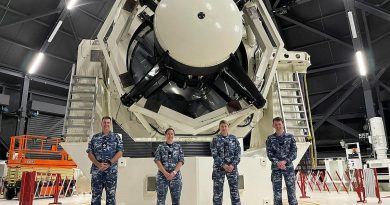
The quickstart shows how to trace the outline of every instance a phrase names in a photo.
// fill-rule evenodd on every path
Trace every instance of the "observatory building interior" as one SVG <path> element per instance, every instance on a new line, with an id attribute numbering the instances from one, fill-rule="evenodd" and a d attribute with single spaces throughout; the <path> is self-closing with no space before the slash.
<path id="1" fill-rule="evenodd" d="M 69 205 L 93 204 L 122 205 L 180 204 L 187 205 L 305 205 L 390 204 L 390 160 L 389 156 L 390 104 L 390 0 L 39 0 L 0 0 L 0 205 L 64 204 Z"/>

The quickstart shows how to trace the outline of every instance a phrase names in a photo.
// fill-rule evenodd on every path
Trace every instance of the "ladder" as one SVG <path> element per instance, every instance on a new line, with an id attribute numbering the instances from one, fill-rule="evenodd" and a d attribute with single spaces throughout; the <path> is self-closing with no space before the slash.
<path id="1" fill-rule="evenodd" d="M 21 177 L 19 173 L 20 169 L 21 168 L 9 167 L 7 173 L 6 179 L 7 183 L 7 185 L 13 186 L 15 185 L 17 180 L 21 178 L 18 177 Z"/>
<path id="2" fill-rule="evenodd" d="M 66 142 L 87 142 L 89 138 L 93 133 L 93 126 L 95 118 L 95 112 L 97 96 L 98 82 L 98 78 L 95 76 L 88 76 L 72 75 L 70 83 L 66 110 L 64 122 L 63 133 Z"/>
<path id="3" fill-rule="evenodd" d="M 305 103 L 298 72 L 294 72 L 291 76 L 289 72 L 277 72 L 276 74 L 277 90 L 279 99 L 279 103 L 282 117 L 284 120 L 284 126 L 285 132 L 289 133 L 294 135 L 297 142 L 305 142 L 307 137 L 311 136 L 310 131 L 309 125 L 306 113 Z"/>

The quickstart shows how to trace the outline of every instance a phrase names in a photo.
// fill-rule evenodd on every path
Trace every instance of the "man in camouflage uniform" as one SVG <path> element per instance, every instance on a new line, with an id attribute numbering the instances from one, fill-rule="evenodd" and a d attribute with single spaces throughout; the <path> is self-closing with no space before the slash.
<path id="1" fill-rule="evenodd" d="M 274 200 L 274 205 L 282 205 L 282 175 L 284 178 L 287 189 L 289 205 L 297 205 L 298 203 L 296 198 L 295 179 L 295 174 L 293 162 L 297 156 L 297 149 L 295 140 L 293 135 L 286 133 L 284 129 L 284 121 L 279 117 L 273 118 L 273 128 L 275 129 L 275 133 L 269 136 L 268 137 L 266 143 L 267 156 L 272 163 L 271 168 L 272 169 L 271 180 L 273 184 Z"/>
<path id="2" fill-rule="evenodd" d="M 91 205 L 101 205 L 101 196 L 104 188 L 106 192 L 106 205 L 115 205 L 116 203 L 115 195 L 116 191 L 118 166 L 117 163 L 118 159 L 122 156 L 123 150 L 123 144 L 121 139 L 118 135 L 111 132 L 112 119 L 107 116 L 102 118 L 102 132 L 94 135 L 88 145 L 87 153 L 89 158 L 92 162 L 91 173 L 92 177 L 91 182 L 92 192 L 92 196 Z"/>
<path id="3" fill-rule="evenodd" d="M 182 178 L 180 170 L 184 162 L 184 154 L 180 145 L 181 144 L 173 143 L 174 131 L 172 128 L 168 128 L 165 132 L 166 142 L 159 145 L 156 151 L 154 160 L 159 170 L 156 177 L 157 199 L 157 205 L 164 205 L 165 203 L 168 187 L 171 193 L 172 205 L 179 205 L 182 187 Z"/>
<path id="4" fill-rule="evenodd" d="M 222 120 L 219 125 L 220 134 L 216 135 L 213 139 L 210 146 L 212 154 L 214 160 L 212 177 L 213 181 L 213 205 L 222 205 L 223 195 L 223 188 L 225 176 L 226 175 L 229 185 L 230 189 L 231 205 L 241 205 L 238 187 L 238 175 L 239 177 L 237 166 L 240 161 L 241 149 L 240 144 L 235 135 L 228 134 L 228 123 L 224 120 Z"/>

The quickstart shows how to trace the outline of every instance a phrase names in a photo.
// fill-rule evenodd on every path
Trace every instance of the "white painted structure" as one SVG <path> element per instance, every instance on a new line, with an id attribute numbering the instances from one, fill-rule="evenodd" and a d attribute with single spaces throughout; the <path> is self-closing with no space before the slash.
<path id="1" fill-rule="evenodd" d="M 152 158 L 129 158 L 125 157 L 120 160 L 119 169 L 117 195 L 117 200 L 118 204 L 126 204 L 149 205 L 156 202 L 156 192 L 147 192 L 147 178 L 156 176 L 157 170 L 156 166 Z M 240 190 L 240 195 L 242 204 L 249 205 L 268 204 L 272 204 L 272 186 L 270 178 L 271 173 L 269 160 L 259 153 L 258 154 L 250 153 L 255 156 L 249 157 L 243 156 L 238 167 L 239 174 L 243 175 L 244 183 L 244 189 Z M 186 205 L 205 205 L 212 204 L 212 157 L 185 157 L 185 164 L 181 170 L 183 178 L 183 186 L 181 202 Z M 85 166 L 81 166 L 83 173 L 89 173 L 90 162 L 84 150 L 79 148 L 87 145 L 86 144 L 73 146 L 66 143 L 65 149 L 75 157 L 73 160 Z M 310 144 L 308 143 L 297 143 L 298 149 L 298 155 L 297 159 L 300 159 Z M 228 183 L 226 182 L 224 186 L 224 204 L 230 204 L 230 197 Z M 167 197 L 167 204 L 170 204 L 170 197 Z M 299 160 L 295 160 L 294 163 L 296 166 Z M 262 149 L 263 154 L 266 151 Z"/>
<path id="2" fill-rule="evenodd" d="M 99 77 L 95 117 L 93 122 L 94 130 L 98 130 L 101 116 L 108 115 L 113 116 L 117 123 L 137 142 L 147 142 L 164 141 L 165 137 L 150 126 L 156 125 L 160 131 L 172 126 L 178 133 L 185 133 L 185 137 L 176 137 L 175 141 L 182 142 L 210 141 L 213 137 L 212 133 L 216 131 L 220 120 L 224 119 L 230 122 L 230 132 L 241 139 L 252 130 L 251 149 L 244 153 L 238 167 L 240 175 L 244 176 L 244 189 L 240 191 L 242 204 L 249 205 L 272 204 L 272 190 L 270 178 L 270 163 L 266 157 L 265 150 L 265 141 L 268 135 L 272 133 L 272 118 L 280 114 L 280 109 L 277 99 L 274 77 L 278 68 L 284 76 L 296 72 L 305 73 L 307 68 L 310 64 L 310 56 L 304 52 L 290 52 L 285 50 L 280 36 L 265 6 L 261 0 L 254 0 L 246 3 L 242 12 L 237 11 L 234 2 L 230 0 L 195 0 L 184 3 L 178 0 L 172 1 L 161 1 L 156 11 L 161 11 L 162 18 L 172 19 L 168 14 L 177 15 L 172 10 L 162 11 L 168 6 L 178 6 L 185 11 L 191 11 L 188 5 L 198 5 L 202 8 L 209 9 L 209 13 L 205 12 L 206 17 L 213 14 L 213 9 L 233 6 L 232 11 L 217 12 L 213 22 L 208 22 L 213 28 L 205 27 L 204 31 L 217 32 L 218 26 L 231 26 L 231 22 L 219 22 L 218 19 L 232 18 L 233 24 L 239 22 L 236 18 L 240 17 L 240 21 L 245 20 L 246 24 L 239 24 L 237 32 L 232 26 L 234 34 L 208 39 L 206 35 L 203 40 L 208 41 L 227 41 L 228 49 L 233 49 L 241 38 L 244 45 L 248 59 L 248 75 L 261 93 L 268 100 L 266 106 L 260 110 L 240 99 L 241 110 L 230 112 L 226 106 L 196 118 L 189 117 L 163 106 L 156 112 L 144 108 L 146 100 L 143 98 L 128 108 L 121 104 L 120 97 L 131 89 L 123 86 L 118 76 L 127 72 L 126 58 L 130 40 L 135 31 L 143 22 L 136 16 L 144 11 L 151 16 L 154 12 L 145 6 L 135 4 L 132 10 L 123 10 L 126 0 L 117 0 L 102 27 L 97 40 L 83 40 L 79 46 L 76 75 L 95 76 Z M 146 192 L 146 178 L 157 174 L 157 168 L 152 159 L 141 159 L 121 158 L 120 163 L 117 196 L 117 204 L 154 204 L 156 200 L 156 192 Z M 212 157 L 185 157 L 185 164 L 182 169 L 183 179 L 182 204 L 189 205 L 205 205 L 212 204 Z M 84 174 L 88 177 L 91 163 L 87 157 L 86 151 L 87 143 L 67 141 L 61 144 L 77 163 Z M 206 61 L 186 62 L 193 56 L 186 56 L 179 52 L 175 59 L 193 66 L 216 64 L 224 59 L 228 53 L 222 49 L 210 50 L 219 55 Z M 162 24 L 162 28 L 157 33 L 157 39 L 169 39 L 169 32 L 176 30 L 184 33 L 192 28 L 191 21 L 184 25 L 180 18 L 169 30 Z M 297 143 L 298 149 L 298 157 L 293 164 L 297 164 L 311 143 L 301 141 Z M 104 58 L 99 61 L 91 61 L 92 50 L 102 51 Z M 177 44 L 172 40 L 162 45 L 180 51 L 180 46 L 190 46 Z M 230 204 L 229 193 L 226 181 L 224 192 L 224 204 Z M 193 53 L 200 52 L 194 44 L 190 44 Z M 237 41 L 235 34 L 241 34 Z M 261 15 L 263 22 L 259 21 Z M 159 29 L 159 23 L 155 25 Z"/>

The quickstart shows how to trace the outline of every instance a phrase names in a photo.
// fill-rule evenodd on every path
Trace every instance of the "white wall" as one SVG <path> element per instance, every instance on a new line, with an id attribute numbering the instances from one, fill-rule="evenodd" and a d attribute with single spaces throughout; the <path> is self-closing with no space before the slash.
<path id="1" fill-rule="evenodd" d="M 157 167 L 152 158 L 129 158 L 125 157 L 120 159 L 126 165 L 119 167 L 118 183 L 117 190 L 117 205 L 150 205 L 156 203 L 156 192 L 146 192 L 146 185 L 147 177 L 157 175 Z M 271 173 L 269 160 L 260 156 L 265 154 L 260 152 L 253 156 L 245 156 L 241 157 L 241 162 L 238 167 L 239 173 L 244 176 L 244 190 L 240 190 L 241 201 L 243 205 L 262 205 L 266 201 L 272 204 L 273 195 L 270 174 Z M 181 199 L 181 203 L 185 205 L 212 205 L 213 184 L 212 179 L 212 163 L 213 161 L 211 157 L 186 157 L 184 166 L 182 167 L 183 187 Z M 84 173 L 89 177 L 89 169 L 91 164 L 85 151 L 86 147 L 86 143 L 62 143 L 62 145 L 71 155 Z M 294 163 L 296 166 L 310 143 L 297 143 L 298 149 L 298 156 Z M 224 205 L 230 204 L 230 195 L 227 181 L 225 179 L 224 192 Z M 171 203 L 170 198 L 168 193 L 166 205 Z"/>
<path id="2" fill-rule="evenodd" d="M 117 192 L 117 201 L 119 205 L 126 204 L 148 205 L 156 203 L 156 192 L 150 193 L 146 192 L 146 178 L 149 176 L 155 176 L 157 172 L 157 168 L 152 158 L 137 158 L 139 159 L 124 158 L 126 161 L 126 167 L 120 167 L 119 172 L 119 176 Z M 213 185 L 211 176 L 212 172 L 212 157 L 186 157 L 185 164 L 182 169 L 183 181 L 183 187 L 181 199 L 181 203 L 187 205 L 205 205 L 212 204 L 212 199 Z M 243 157 L 239 166 L 240 175 L 244 175 L 244 179 L 245 189 L 240 191 L 242 204 L 249 205 L 257 205 L 262 204 L 263 200 L 272 201 L 272 188 L 270 178 L 270 170 L 269 166 L 260 166 L 260 158 L 248 157 Z M 230 195 L 227 181 L 225 179 L 224 194 L 224 204 L 230 204 Z M 167 204 L 170 204 L 170 197 L 167 197 Z"/>

